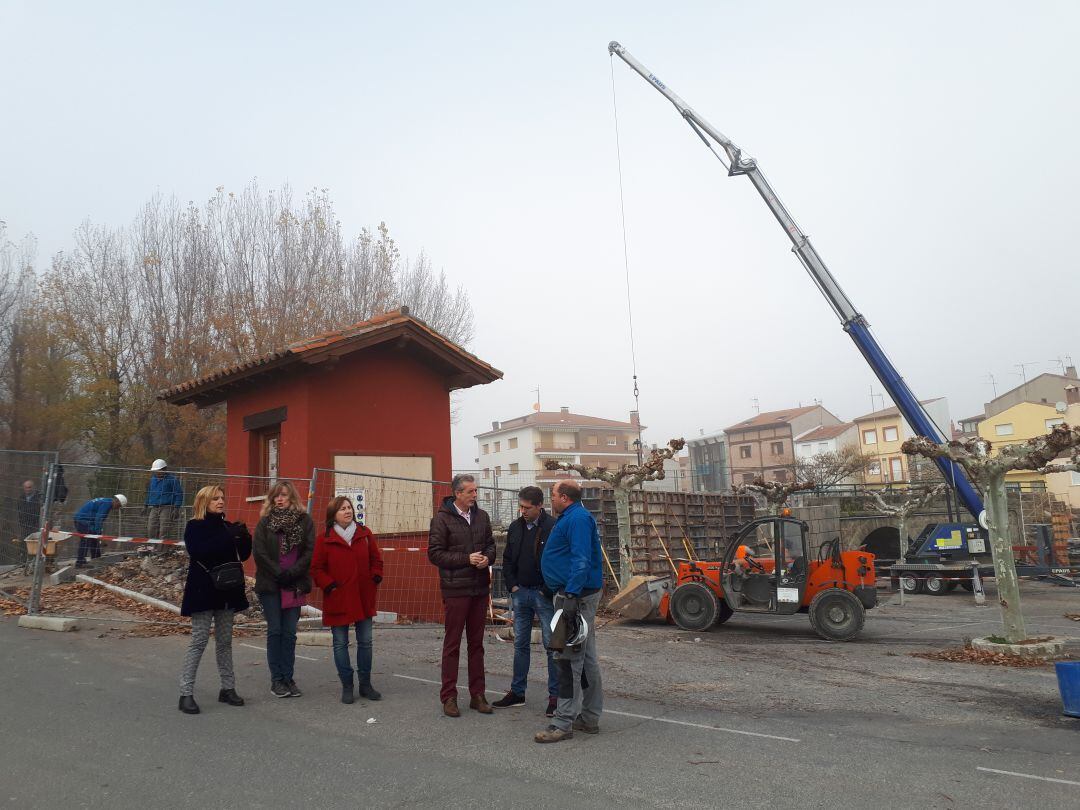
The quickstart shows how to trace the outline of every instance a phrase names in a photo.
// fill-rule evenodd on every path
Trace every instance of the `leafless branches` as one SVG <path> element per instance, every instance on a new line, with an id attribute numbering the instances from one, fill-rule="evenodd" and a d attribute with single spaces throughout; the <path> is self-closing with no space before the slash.
<path id="1" fill-rule="evenodd" d="M 685 447 L 685 439 L 671 439 L 666 447 L 653 449 L 648 457 L 641 465 L 631 464 L 623 465 L 613 471 L 603 467 L 583 465 L 549 459 L 545 463 L 546 469 L 577 472 L 583 479 L 604 481 L 617 489 L 631 489 L 644 481 L 661 480 L 665 478 L 664 461 L 673 457 Z"/>

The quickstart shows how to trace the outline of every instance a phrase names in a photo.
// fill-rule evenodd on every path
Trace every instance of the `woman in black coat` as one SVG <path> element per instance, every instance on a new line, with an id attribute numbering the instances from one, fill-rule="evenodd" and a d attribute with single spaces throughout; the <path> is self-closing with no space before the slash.
<path id="1" fill-rule="evenodd" d="M 225 499 L 223 490 L 218 485 L 201 488 L 196 495 L 193 508 L 194 518 L 187 523 L 184 539 L 190 562 L 181 608 L 181 615 L 192 617 L 191 641 L 185 657 L 180 682 L 179 710 L 185 713 L 197 714 L 200 710 L 193 696 L 196 673 L 202 655 L 207 645 L 212 623 L 215 637 L 216 659 L 221 682 L 218 701 L 234 706 L 244 706 L 244 701 L 236 692 L 232 656 L 233 613 L 249 608 L 243 584 L 232 590 L 223 591 L 216 588 L 210 572 L 218 565 L 245 560 L 251 555 L 252 539 L 244 523 L 230 523 L 224 519 Z"/>

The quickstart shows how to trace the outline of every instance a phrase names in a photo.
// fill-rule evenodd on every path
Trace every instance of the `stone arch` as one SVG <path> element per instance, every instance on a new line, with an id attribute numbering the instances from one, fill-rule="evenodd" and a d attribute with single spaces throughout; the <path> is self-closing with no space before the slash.
<path id="1" fill-rule="evenodd" d="M 896 559 L 898 554 L 899 528 L 894 525 L 881 525 L 869 532 L 864 539 L 863 543 L 867 551 L 879 558 L 888 559 Z"/>

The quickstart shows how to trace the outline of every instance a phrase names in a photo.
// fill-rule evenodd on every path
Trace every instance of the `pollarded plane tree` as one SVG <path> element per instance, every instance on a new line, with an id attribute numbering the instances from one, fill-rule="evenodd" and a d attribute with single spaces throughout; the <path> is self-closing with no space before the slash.
<path id="1" fill-rule="evenodd" d="M 946 458 L 961 466 L 974 481 L 981 485 L 986 497 L 988 529 L 1005 640 L 1010 643 L 1022 642 L 1027 636 L 1022 612 L 1014 557 L 1008 531 L 1008 512 L 1005 479 L 1007 473 L 1016 470 L 1032 471 L 1047 474 L 1080 470 L 1080 428 L 1059 424 L 1047 434 L 1021 443 L 1000 446 L 995 453 L 992 443 L 982 438 L 938 444 L 922 436 L 907 439 L 902 446 L 903 452 L 931 459 Z"/>
<path id="2" fill-rule="evenodd" d="M 629 491 L 646 481 L 663 480 L 666 476 L 663 462 L 672 458 L 684 448 L 685 440 L 680 438 L 670 440 L 666 447 L 653 449 L 642 464 L 626 464 L 614 469 L 548 459 L 545 463 L 546 469 L 567 472 L 576 472 L 582 479 L 601 481 L 611 486 L 614 492 L 618 526 L 620 565 L 619 574 L 620 588 L 626 585 L 632 574 L 632 565 L 630 543 Z"/>

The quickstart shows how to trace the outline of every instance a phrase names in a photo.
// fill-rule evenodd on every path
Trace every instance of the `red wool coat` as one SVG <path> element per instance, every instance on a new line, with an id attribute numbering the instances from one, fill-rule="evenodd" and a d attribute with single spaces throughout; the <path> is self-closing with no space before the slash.
<path id="1" fill-rule="evenodd" d="M 317 539 L 310 570 L 310 574 L 316 585 L 324 591 L 322 620 L 325 626 L 336 626 L 352 624 L 374 616 L 376 612 L 377 585 L 374 578 L 383 575 L 383 563 L 379 548 L 372 532 L 364 526 L 357 525 L 351 546 L 331 528 Z M 337 585 L 328 596 L 325 591 L 332 583 Z"/>

